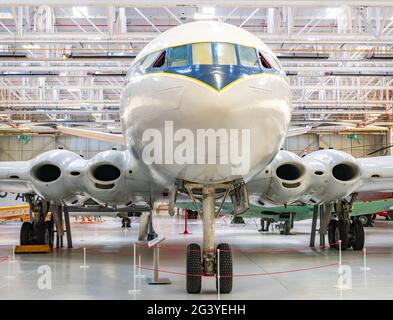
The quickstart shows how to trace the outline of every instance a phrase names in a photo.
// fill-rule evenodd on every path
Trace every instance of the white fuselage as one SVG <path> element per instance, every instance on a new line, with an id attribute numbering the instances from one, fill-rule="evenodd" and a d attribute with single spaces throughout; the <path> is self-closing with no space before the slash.
<path id="1" fill-rule="evenodd" d="M 184 72 L 189 72 L 186 65 L 180 72 L 172 73 L 165 69 L 158 72 L 145 72 L 129 76 L 121 97 L 121 119 L 126 143 L 129 149 L 142 163 L 146 162 L 144 158 L 144 150 L 151 141 L 146 141 L 144 134 L 150 129 L 162 136 L 162 161 L 145 164 L 144 167 L 148 174 L 162 184 L 170 184 L 179 179 L 205 184 L 227 182 L 242 178 L 246 181 L 268 166 L 280 148 L 286 135 L 290 119 L 289 85 L 282 70 L 243 75 L 223 87 L 214 88 Z M 184 44 L 187 37 L 189 43 L 223 43 L 227 42 L 249 46 L 273 56 L 269 49 L 259 40 L 242 29 L 222 23 L 210 22 L 196 22 L 174 28 L 161 35 L 144 49 L 136 59 L 135 64 L 150 53 Z M 185 161 L 176 161 L 176 152 L 190 148 L 197 149 L 199 141 L 197 137 L 201 130 L 213 129 L 215 133 L 228 133 L 229 139 L 223 139 L 219 134 L 216 140 L 216 149 L 210 150 L 218 161 L 207 160 L 208 154 L 203 160 L 197 151 Z M 245 170 L 239 170 L 239 164 L 231 160 L 230 154 L 228 163 L 221 161 L 222 151 L 227 157 L 232 151 L 244 152 L 249 149 L 249 153 L 246 157 Z M 238 72 L 235 66 L 210 66 L 218 81 L 228 76 L 224 73 Z M 175 135 L 182 130 L 190 135 L 189 139 Z M 248 131 L 250 140 L 242 140 Z M 197 68 L 190 66 L 194 73 L 199 73 Z M 237 132 L 232 137 L 229 132 Z M 234 144 L 239 149 L 233 149 Z"/>

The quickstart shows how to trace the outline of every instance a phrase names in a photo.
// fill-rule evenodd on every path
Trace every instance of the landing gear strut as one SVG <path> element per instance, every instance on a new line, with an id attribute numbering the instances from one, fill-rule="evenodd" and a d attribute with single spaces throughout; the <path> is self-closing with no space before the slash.
<path id="1" fill-rule="evenodd" d="M 34 212 L 32 222 L 23 222 L 20 233 L 20 245 L 48 244 L 52 249 L 54 241 L 54 226 L 53 215 L 51 215 L 51 219 L 49 221 L 45 221 L 49 210 L 49 202 L 39 199 L 35 198 L 31 195 L 26 195 L 26 199 L 30 205 L 31 211 Z"/>
<path id="2" fill-rule="evenodd" d="M 362 222 L 356 217 L 349 218 L 351 217 L 349 215 L 354 197 L 352 197 L 351 201 L 341 200 L 336 204 L 336 211 L 338 220 L 331 220 L 329 224 L 328 230 L 328 234 L 329 242 L 330 246 L 334 248 L 339 248 L 337 242 L 341 239 L 341 249 L 345 250 L 352 247 L 354 251 L 355 250 L 362 250 L 364 246 L 365 239 L 364 228 Z"/>
<path id="3" fill-rule="evenodd" d="M 233 267 L 231 247 L 225 243 L 219 244 L 216 248 L 215 239 L 215 220 L 218 213 L 215 209 L 216 195 L 217 186 L 208 185 L 198 186 L 187 186 L 190 196 L 195 200 L 192 194 L 192 188 L 201 190 L 202 210 L 201 214 L 203 225 L 203 244 L 202 251 L 200 246 L 194 243 L 189 245 L 187 248 L 186 266 L 187 264 L 186 288 L 188 293 L 201 293 L 202 276 L 216 276 L 216 286 L 220 288 L 220 293 L 229 293 L 232 291 L 233 273 Z M 225 185 L 226 189 L 223 202 L 228 192 L 229 186 Z M 220 256 L 217 255 L 217 249 L 220 249 Z M 218 266 L 220 271 L 219 277 L 217 277 Z M 217 281 L 220 281 L 219 286 Z"/>

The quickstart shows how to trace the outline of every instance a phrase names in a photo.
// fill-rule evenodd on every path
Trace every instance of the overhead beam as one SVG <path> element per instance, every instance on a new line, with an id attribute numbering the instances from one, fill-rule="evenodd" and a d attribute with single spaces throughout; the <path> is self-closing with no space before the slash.
<path id="1" fill-rule="evenodd" d="M 57 7 L 78 6 L 107 7 L 112 5 L 116 6 L 131 7 L 158 7 L 191 6 L 200 5 L 228 7 L 239 6 L 239 1 L 227 0 L 157 0 L 153 1 L 137 0 L 115 0 L 111 1 L 103 0 L 86 0 L 81 3 L 81 1 L 73 0 L 64 0 L 60 1 L 56 0 L 40 0 L 40 5 L 47 5 Z M 276 0 L 273 4 L 271 0 L 250 0 L 248 1 L 241 1 L 242 7 L 271 7 L 274 3 L 274 7 L 283 6 L 302 7 L 307 6 L 311 6 L 315 7 L 316 3 L 315 0 L 299 0 L 295 1 L 291 0 Z M 381 6 L 388 7 L 392 6 L 392 2 L 389 0 L 346 0 L 344 4 L 351 6 Z M 2 0 L 2 6 L 9 6 L 22 5 L 33 6 L 37 5 L 36 0 Z M 343 0 L 319 0 L 317 4 L 320 7 L 331 7 L 343 5 Z"/>
<path id="2" fill-rule="evenodd" d="M 131 32 L 116 34 L 111 37 L 109 35 L 96 32 L 77 33 L 73 32 L 57 32 L 49 34 L 44 32 L 26 32 L 20 37 L 16 37 L 8 32 L 0 32 L 0 42 L 8 44 L 23 43 L 28 43 L 32 42 L 37 44 L 44 43 L 62 44 L 65 43 L 100 43 L 104 42 L 107 45 L 113 43 L 123 43 L 128 44 L 131 42 L 145 44 L 157 37 L 159 30 L 155 25 L 154 27 L 157 32 Z M 326 44 L 344 44 L 348 45 L 353 44 L 364 45 L 367 41 L 367 46 L 384 45 L 391 45 L 393 42 L 393 34 L 382 34 L 378 39 L 374 35 L 366 34 L 352 33 L 338 34 L 330 33 L 292 34 L 272 34 L 257 32 L 252 33 L 266 43 L 275 44 L 304 44 L 315 45 L 317 42 L 319 45 Z"/>

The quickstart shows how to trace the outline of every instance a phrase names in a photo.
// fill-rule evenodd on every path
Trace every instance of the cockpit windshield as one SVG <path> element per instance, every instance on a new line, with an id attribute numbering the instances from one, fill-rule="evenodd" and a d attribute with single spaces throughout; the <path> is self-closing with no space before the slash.
<path id="1" fill-rule="evenodd" d="M 140 59 L 132 68 L 129 73 L 128 78 L 132 77 L 136 75 L 150 73 L 167 71 L 166 72 L 180 71 L 184 69 L 190 70 L 197 66 L 201 66 L 230 67 L 236 66 L 241 69 L 242 74 L 253 73 L 274 72 L 278 72 L 282 71 L 280 66 L 276 59 L 268 53 L 260 51 L 255 48 L 238 44 L 222 42 L 200 42 L 197 43 L 182 45 L 165 49 L 151 53 Z"/>

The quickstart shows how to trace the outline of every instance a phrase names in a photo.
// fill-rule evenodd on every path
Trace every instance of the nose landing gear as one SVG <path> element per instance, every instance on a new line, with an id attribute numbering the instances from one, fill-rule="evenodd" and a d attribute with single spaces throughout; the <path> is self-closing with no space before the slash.
<path id="1" fill-rule="evenodd" d="M 219 212 L 215 211 L 216 191 L 219 186 L 205 185 L 187 185 L 187 190 L 196 205 L 195 198 L 192 193 L 192 189 L 197 189 L 201 190 L 202 210 L 201 214 L 203 225 L 203 250 L 199 245 L 194 243 L 187 246 L 186 266 L 187 271 L 186 280 L 186 288 L 188 293 L 200 293 L 202 286 L 202 276 L 216 276 L 216 288 L 220 290 L 220 293 L 231 293 L 233 285 L 233 264 L 231 248 L 228 244 L 224 243 L 220 244 L 216 247 L 215 242 L 215 219 Z M 225 192 L 220 209 L 222 207 L 229 190 L 229 185 L 222 185 Z M 219 249 L 219 256 L 217 253 Z"/>

